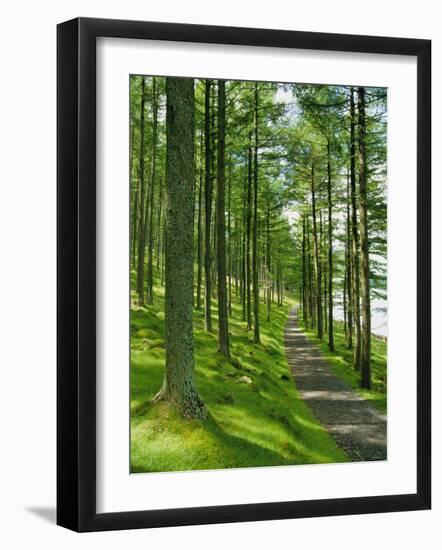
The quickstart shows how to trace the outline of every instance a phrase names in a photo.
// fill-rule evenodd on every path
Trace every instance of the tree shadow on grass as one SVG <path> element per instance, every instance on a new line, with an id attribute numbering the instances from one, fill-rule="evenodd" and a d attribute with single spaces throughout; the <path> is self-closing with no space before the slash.
<path id="1" fill-rule="evenodd" d="M 230 458 L 233 464 L 229 467 L 234 467 L 235 463 L 238 458 L 238 452 L 247 456 L 249 462 L 243 466 L 281 465 L 291 463 L 284 455 L 259 444 L 252 442 L 247 439 L 227 432 L 220 426 L 211 415 L 205 425 L 206 430 L 210 433 L 214 440 L 220 443 L 226 450 L 226 452 L 231 452 L 231 456 L 226 458 Z"/>
<path id="2" fill-rule="evenodd" d="M 138 422 L 149 421 L 154 431 L 154 439 L 147 435 L 149 443 L 142 455 L 137 452 L 132 454 L 131 467 L 131 473 L 219 469 L 238 467 L 249 467 L 287 465 L 293 463 L 284 455 L 248 439 L 229 433 L 221 426 L 210 412 L 208 420 L 187 420 L 182 418 L 165 403 L 153 403 L 145 402 L 142 406 L 144 410 L 144 415 L 136 417 Z M 141 423 L 141 429 L 139 433 L 142 439 L 136 438 L 133 442 L 138 448 L 147 433 Z M 153 458 L 155 454 L 155 448 L 159 453 L 157 459 Z"/>

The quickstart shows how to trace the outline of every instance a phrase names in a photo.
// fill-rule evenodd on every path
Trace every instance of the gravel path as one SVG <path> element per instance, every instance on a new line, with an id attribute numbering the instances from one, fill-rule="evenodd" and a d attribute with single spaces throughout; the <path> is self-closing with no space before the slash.
<path id="1" fill-rule="evenodd" d="M 339 446 L 349 455 L 352 461 L 387 460 L 387 429 L 386 416 L 374 408 L 348 385 L 333 374 L 330 366 L 316 345 L 309 341 L 298 325 L 296 310 L 290 312 L 285 331 L 285 344 L 289 365 L 301 397 L 306 403 L 320 423 L 326 428 L 336 441 Z"/>

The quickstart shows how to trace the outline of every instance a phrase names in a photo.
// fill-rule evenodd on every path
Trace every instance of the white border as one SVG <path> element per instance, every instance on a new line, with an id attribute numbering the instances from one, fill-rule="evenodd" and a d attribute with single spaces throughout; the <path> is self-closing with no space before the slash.
<path id="1" fill-rule="evenodd" d="M 412 493 L 416 492 L 416 122 L 416 63 L 414 58 L 403 56 L 370 55 L 278 49 L 101 38 L 97 40 L 97 251 L 97 446 L 97 512 L 105 512 L 228 504 Z M 388 360 L 388 462 L 259 468 L 159 474 L 129 474 L 129 310 L 128 306 L 129 210 L 128 175 L 129 141 L 129 74 L 141 74 L 359 85 L 388 87 L 388 147 L 389 195 L 388 227 L 389 261 L 388 277 L 389 331 Z"/>

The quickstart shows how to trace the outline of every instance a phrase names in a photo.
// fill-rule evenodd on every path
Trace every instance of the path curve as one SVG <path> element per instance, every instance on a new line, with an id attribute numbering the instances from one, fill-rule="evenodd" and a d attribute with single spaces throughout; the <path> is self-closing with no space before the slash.
<path id="1" fill-rule="evenodd" d="M 329 364 L 316 345 L 305 336 L 299 325 L 295 308 L 290 312 L 285 331 L 285 344 L 288 363 L 300 395 L 318 420 L 329 432 L 338 444 L 350 457 L 352 461 L 387 460 L 387 429 L 386 416 L 377 410 L 357 393 L 346 383 L 334 375 Z"/>

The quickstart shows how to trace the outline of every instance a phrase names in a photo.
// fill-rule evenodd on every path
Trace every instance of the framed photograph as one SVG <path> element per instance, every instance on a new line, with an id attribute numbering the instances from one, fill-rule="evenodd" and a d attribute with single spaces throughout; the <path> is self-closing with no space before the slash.
<path id="1" fill-rule="evenodd" d="M 58 421 L 57 524 L 78 531 L 92 531 L 429 509 L 431 505 L 430 194 L 431 43 L 427 40 L 81 18 L 58 25 Z"/>

